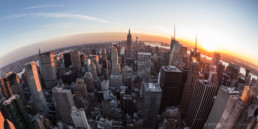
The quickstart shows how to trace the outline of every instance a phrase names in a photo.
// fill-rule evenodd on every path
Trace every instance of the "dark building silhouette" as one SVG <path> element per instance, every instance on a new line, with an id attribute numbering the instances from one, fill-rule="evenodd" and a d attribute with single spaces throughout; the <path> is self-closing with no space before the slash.
<path id="1" fill-rule="evenodd" d="M 65 53 L 64 56 L 64 63 L 66 68 L 70 68 L 68 67 L 71 66 L 72 62 L 71 61 L 71 57 L 70 53 Z"/>
<path id="2" fill-rule="evenodd" d="M 6 98 L 8 98 L 12 96 L 13 95 L 12 90 L 9 84 L 10 83 L 5 83 L 9 81 L 6 81 L 6 78 L 1 78 L 0 81 L 0 86 L 2 90 L 3 96 Z"/>
<path id="3" fill-rule="evenodd" d="M 199 63 L 197 62 L 191 62 L 189 65 L 188 75 L 186 83 L 184 89 L 180 104 L 180 108 L 183 115 L 184 116 L 188 109 L 190 101 L 191 101 L 192 96 L 196 80 L 197 80 L 199 76 L 200 66 L 199 68 Z"/>
<path id="4" fill-rule="evenodd" d="M 162 93 L 161 110 L 163 110 L 166 108 L 164 107 L 176 106 L 180 103 L 179 102 L 181 94 L 180 94 L 183 88 L 182 85 L 183 74 L 181 70 L 174 66 L 162 66 L 161 70 L 160 81 L 160 86 L 163 92 Z"/>
<path id="5" fill-rule="evenodd" d="M 131 58 L 132 56 L 132 37 L 130 32 L 130 28 L 127 36 L 126 48 L 127 46 L 126 51 L 126 56 L 127 58 Z"/>
<path id="6" fill-rule="evenodd" d="M 198 79 L 200 80 L 196 81 L 195 87 L 193 93 L 192 98 L 190 102 L 189 107 L 186 114 L 185 118 L 185 122 L 187 126 L 188 126 L 192 129 L 202 129 L 207 119 L 213 104 L 213 100 L 215 95 L 217 86 L 216 86 L 208 81 L 209 80 L 204 80 Z"/>
<path id="7" fill-rule="evenodd" d="M 74 102 L 71 90 L 55 87 L 52 90 L 53 96 L 56 104 L 55 104 L 58 117 L 60 120 L 68 124 L 73 125 L 73 122 L 71 116 L 71 109 L 73 105 L 74 107 Z"/>
<path id="8" fill-rule="evenodd" d="M 157 85 L 159 84 L 153 83 L 145 83 L 145 81 L 142 85 L 142 95 L 144 100 L 143 105 L 143 123 L 144 129 L 154 129 L 156 127 L 160 105 L 162 93 L 161 87 Z"/>
<path id="9" fill-rule="evenodd" d="M 16 128 L 19 129 L 31 129 L 32 127 L 28 117 L 27 114 L 25 107 L 23 104 L 23 103 L 20 99 L 19 95 L 14 95 L 12 96 L 8 99 L 3 102 L 3 103 L 5 110 L 7 113 L 10 119 L 13 123 Z"/>
<path id="10" fill-rule="evenodd" d="M 40 73 L 42 77 L 42 79 L 44 83 L 45 88 L 49 90 L 53 88 L 56 84 L 57 76 L 56 70 L 55 63 L 53 55 L 53 52 L 48 52 L 44 53 L 39 53 L 39 63 Z"/>

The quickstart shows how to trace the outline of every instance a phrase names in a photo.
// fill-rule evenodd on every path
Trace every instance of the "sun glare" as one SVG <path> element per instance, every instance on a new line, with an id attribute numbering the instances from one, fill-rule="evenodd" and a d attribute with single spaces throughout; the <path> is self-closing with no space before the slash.
<path id="1" fill-rule="evenodd" d="M 202 44 L 202 47 L 208 51 L 212 52 L 210 51 L 216 51 L 216 45 L 215 44 L 211 44 L 205 43 L 206 44 Z"/>

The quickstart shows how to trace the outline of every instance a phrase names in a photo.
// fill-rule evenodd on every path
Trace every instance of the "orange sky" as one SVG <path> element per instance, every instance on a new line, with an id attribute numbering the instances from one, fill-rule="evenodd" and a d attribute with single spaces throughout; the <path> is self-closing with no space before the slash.
<path id="1" fill-rule="evenodd" d="M 126 37 L 127 33 L 125 32 L 103 32 L 101 33 L 85 33 L 70 35 L 65 35 L 55 38 L 36 43 L 32 45 L 22 47 L 8 53 L 1 58 L 0 67 L 2 67 L 10 63 L 18 60 L 38 53 L 38 49 L 40 48 L 42 52 L 52 50 L 58 48 L 70 46 L 74 45 L 78 45 L 88 43 L 94 43 L 110 41 L 117 41 L 126 40 Z M 164 37 L 166 36 L 155 35 L 136 33 L 132 33 L 132 37 L 134 41 L 137 35 L 139 39 L 139 40 L 152 41 L 157 42 L 170 43 L 171 38 L 170 36 Z M 219 52 L 224 53 L 225 53 L 242 59 L 249 62 L 253 63 L 258 63 L 255 59 L 250 58 L 241 53 L 237 53 L 230 51 L 226 51 L 224 50 Z M 195 40 L 194 38 L 192 41 L 181 39 L 176 39 L 185 46 L 188 47 L 193 47 Z M 199 42 L 198 44 L 198 48 L 203 48 Z"/>

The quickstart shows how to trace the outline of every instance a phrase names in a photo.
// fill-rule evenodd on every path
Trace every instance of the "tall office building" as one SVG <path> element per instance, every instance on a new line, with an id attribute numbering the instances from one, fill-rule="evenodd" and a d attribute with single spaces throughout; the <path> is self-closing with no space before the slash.
<path id="1" fill-rule="evenodd" d="M 71 115 L 72 106 L 74 106 L 74 102 L 71 90 L 67 89 L 63 89 L 62 87 L 54 87 L 52 90 L 53 95 L 55 103 L 55 105 L 57 113 L 58 116 L 57 116 L 61 121 L 71 125 L 73 125 L 73 121 Z"/>
<path id="2" fill-rule="evenodd" d="M 92 74 L 90 72 L 86 72 L 84 77 L 84 81 L 86 84 L 87 90 L 92 93 L 93 91 L 94 93 L 94 87 Z"/>
<path id="3" fill-rule="evenodd" d="M 197 34 L 196 36 L 195 47 L 193 51 L 191 51 L 190 56 L 190 62 L 200 62 L 200 54 L 201 56 L 200 52 L 197 51 Z"/>
<path id="4" fill-rule="evenodd" d="M 172 51 L 175 43 L 177 43 L 175 36 L 175 24 L 174 27 L 174 37 L 171 36 L 171 40 L 170 49 L 170 53 Z"/>
<path id="5" fill-rule="evenodd" d="M 127 78 L 132 78 L 133 72 L 132 68 L 128 66 L 124 66 L 126 67 L 123 67 L 122 74 L 122 79 L 123 83 L 127 83 L 125 82 L 129 79 Z"/>
<path id="6" fill-rule="evenodd" d="M 196 83 L 196 85 L 193 92 L 192 98 L 190 102 L 189 107 L 186 114 L 185 118 L 185 122 L 187 126 L 188 126 L 192 129 L 199 129 L 203 128 L 204 124 L 205 123 L 207 119 L 213 104 L 213 101 L 215 94 L 217 86 L 216 86 L 208 81 L 199 79 Z"/>
<path id="7" fill-rule="evenodd" d="M 213 66 L 214 64 L 217 68 L 220 62 L 220 54 L 216 52 L 214 52 L 213 57 Z"/>
<path id="8" fill-rule="evenodd" d="M 13 94 L 15 94 L 19 95 L 22 101 L 25 102 L 26 102 L 26 98 L 25 97 L 20 83 L 20 79 L 18 75 L 16 74 L 18 73 L 13 73 L 9 75 L 8 76 L 5 80 L 6 81 L 6 85 L 10 86 Z"/>
<path id="9" fill-rule="evenodd" d="M 71 54 L 69 53 L 65 53 L 63 57 L 64 57 L 64 60 L 65 68 L 69 68 L 70 67 L 72 63 L 71 58 Z"/>
<path id="10" fill-rule="evenodd" d="M 137 67 L 137 76 L 141 78 L 142 79 L 148 79 L 150 78 L 151 66 L 151 53 L 143 52 L 138 52 Z"/>
<path id="11" fill-rule="evenodd" d="M 13 94 L 11 87 L 8 82 L 8 84 L 6 84 L 6 78 L 1 78 L 0 81 L 0 86 L 4 97 L 6 98 L 10 98 Z"/>
<path id="12" fill-rule="evenodd" d="M 245 86 L 242 93 L 241 97 L 241 101 L 243 102 L 245 107 L 243 109 L 240 115 L 237 119 L 235 126 L 234 124 L 234 129 L 257 129 L 258 127 L 257 119 L 258 113 L 258 86 Z M 230 119 L 235 119 L 236 117 L 237 112 L 235 113 L 236 112 L 232 113 L 233 117 Z M 238 111 L 240 109 L 234 109 L 234 111 Z M 238 106 L 234 107 L 237 108 L 237 107 Z M 230 109 L 229 111 L 231 111 Z"/>
<path id="13" fill-rule="evenodd" d="M 144 100 L 143 105 L 143 125 L 144 129 L 152 129 L 156 128 L 156 125 L 159 111 L 160 107 L 161 98 L 162 94 L 162 91 L 160 87 L 157 83 L 145 83 L 145 81 L 142 85 L 141 93 L 143 97 Z"/>
<path id="14" fill-rule="evenodd" d="M 73 68 L 76 70 L 77 74 L 80 73 L 81 68 L 81 64 L 80 53 L 76 51 L 72 51 L 74 52 L 71 52 L 71 59 Z"/>
<path id="15" fill-rule="evenodd" d="M 20 80 L 19 76 L 15 73 L 13 73 L 9 75 L 5 78 L 0 79 L 0 86 L 3 97 L 8 98 L 9 98 L 14 94 L 18 94 L 23 102 L 26 102 L 26 100 L 21 87 Z"/>
<path id="16" fill-rule="evenodd" d="M 40 73 L 43 79 L 44 84 L 46 89 L 50 90 L 56 85 L 57 75 L 56 71 L 54 58 L 53 56 L 53 52 L 48 52 L 44 53 L 39 53 L 39 63 Z"/>
<path id="17" fill-rule="evenodd" d="M 182 80 L 183 75 L 182 71 L 177 68 L 178 67 L 172 66 L 163 66 L 161 67 L 160 82 L 160 86 L 163 92 L 162 93 L 161 110 L 165 109 L 165 107 L 173 106 L 177 106 L 179 103 L 180 97 L 183 89 Z"/>
<path id="18" fill-rule="evenodd" d="M 80 78 L 77 78 L 76 83 L 76 88 L 74 92 L 75 92 L 75 95 L 80 96 L 84 97 L 82 98 L 87 98 L 87 90 L 85 82 L 84 84 L 84 79 Z"/>
<path id="19" fill-rule="evenodd" d="M 182 57 L 181 48 L 182 50 L 182 45 L 177 42 L 175 43 L 174 44 L 172 51 L 170 52 L 169 65 L 176 65 L 178 61 L 181 61 Z"/>
<path id="20" fill-rule="evenodd" d="M 4 107 L 6 112 L 9 116 L 10 120 L 13 122 L 14 126 L 18 129 L 31 129 L 32 127 L 28 117 L 27 114 L 25 106 L 24 106 L 19 97 L 19 95 L 12 95 L 12 96 L 3 102 Z"/>
<path id="21" fill-rule="evenodd" d="M 232 129 L 235 125 L 237 120 L 245 106 L 243 102 L 241 100 L 239 95 L 231 95 L 229 99 L 226 107 L 220 119 L 218 125 L 217 123 L 216 129 Z"/>
<path id="22" fill-rule="evenodd" d="M 198 79 L 199 75 L 200 68 L 199 63 L 195 62 L 190 62 L 189 66 L 187 79 L 185 84 L 183 93 L 182 98 L 180 104 L 180 108 L 183 115 L 184 116 L 188 109 L 190 101 L 191 101 L 192 96 L 196 80 Z"/>
<path id="23" fill-rule="evenodd" d="M 120 74 L 121 70 L 120 65 L 118 62 L 118 54 L 117 47 L 116 46 L 112 46 L 111 55 L 112 70 L 111 73 L 114 74 Z"/>
<path id="24" fill-rule="evenodd" d="M 126 57 L 128 58 L 132 58 L 132 37 L 130 32 L 130 28 L 127 36 L 126 49 L 127 47 L 126 52 Z"/>
<path id="25" fill-rule="evenodd" d="M 37 67 L 35 61 L 28 63 L 25 66 L 25 71 L 27 80 L 33 100 L 36 110 L 37 111 L 42 113 L 47 111 L 48 109 L 47 102 L 42 90 L 41 84 L 38 73 Z"/>
<path id="26" fill-rule="evenodd" d="M 122 84 L 122 78 L 120 64 L 118 62 L 118 53 L 117 48 L 114 44 L 114 46 L 112 46 L 111 55 L 112 69 L 110 77 L 110 87 L 117 88 L 119 88 Z"/>
<path id="27" fill-rule="evenodd" d="M 204 126 L 204 129 L 215 129 L 215 128 L 219 122 L 219 121 L 221 118 L 223 113 L 226 108 L 228 102 L 231 95 L 235 95 L 239 93 L 239 91 L 236 91 L 235 88 L 223 86 L 220 86 L 219 90 L 218 91 L 218 95 L 217 93 L 216 99 L 214 103 L 208 118 Z"/>
<path id="28" fill-rule="evenodd" d="M 74 106 L 72 106 L 71 116 L 74 124 L 76 128 L 82 128 L 91 129 L 88 123 L 86 116 L 86 114 L 83 108 L 79 109 L 78 109 Z"/>

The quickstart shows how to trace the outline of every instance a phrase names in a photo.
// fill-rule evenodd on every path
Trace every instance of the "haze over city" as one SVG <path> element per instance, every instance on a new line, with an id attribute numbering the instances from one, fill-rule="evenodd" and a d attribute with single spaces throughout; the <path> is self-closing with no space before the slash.
<path id="1" fill-rule="evenodd" d="M 165 37 L 167 38 L 166 44 L 170 42 L 170 38 L 173 34 L 174 24 L 176 25 L 176 35 L 177 39 L 182 39 L 194 43 L 196 32 L 198 35 L 198 43 L 199 47 L 211 51 L 215 51 L 228 54 L 233 55 L 254 64 L 258 64 L 257 41 L 258 29 L 257 22 L 258 18 L 257 11 L 257 1 L 253 0 L 247 2 L 239 0 L 219 1 L 171 1 L 167 0 L 163 1 L 118 1 L 112 0 L 108 2 L 98 1 L 85 1 L 81 0 L 73 1 L 68 0 L 46 1 L 35 1 L 29 0 L 23 1 L 15 0 L 13 1 L 2 1 L 0 5 L 0 46 L 0 68 L 17 60 L 37 53 L 38 49 L 29 49 L 30 47 L 37 48 L 43 48 L 44 51 L 62 47 L 62 44 L 55 44 L 57 39 L 65 38 L 67 42 L 69 36 L 69 44 L 72 45 L 77 41 L 75 36 L 87 33 L 92 33 L 127 32 L 129 28 L 135 33 L 147 34 Z M 99 37 L 95 39 L 89 36 L 79 42 L 105 41 L 106 37 Z M 122 38 L 115 37 L 109 41 L 120 40 Z M 157 43 L 160 40 L 156 38 Z M 51 44 L 51 47 L 45 44 Z M 122 34 L 126 37 L 126 33 Z M 143 38 L 140 40 L 148 40 Z"/>

